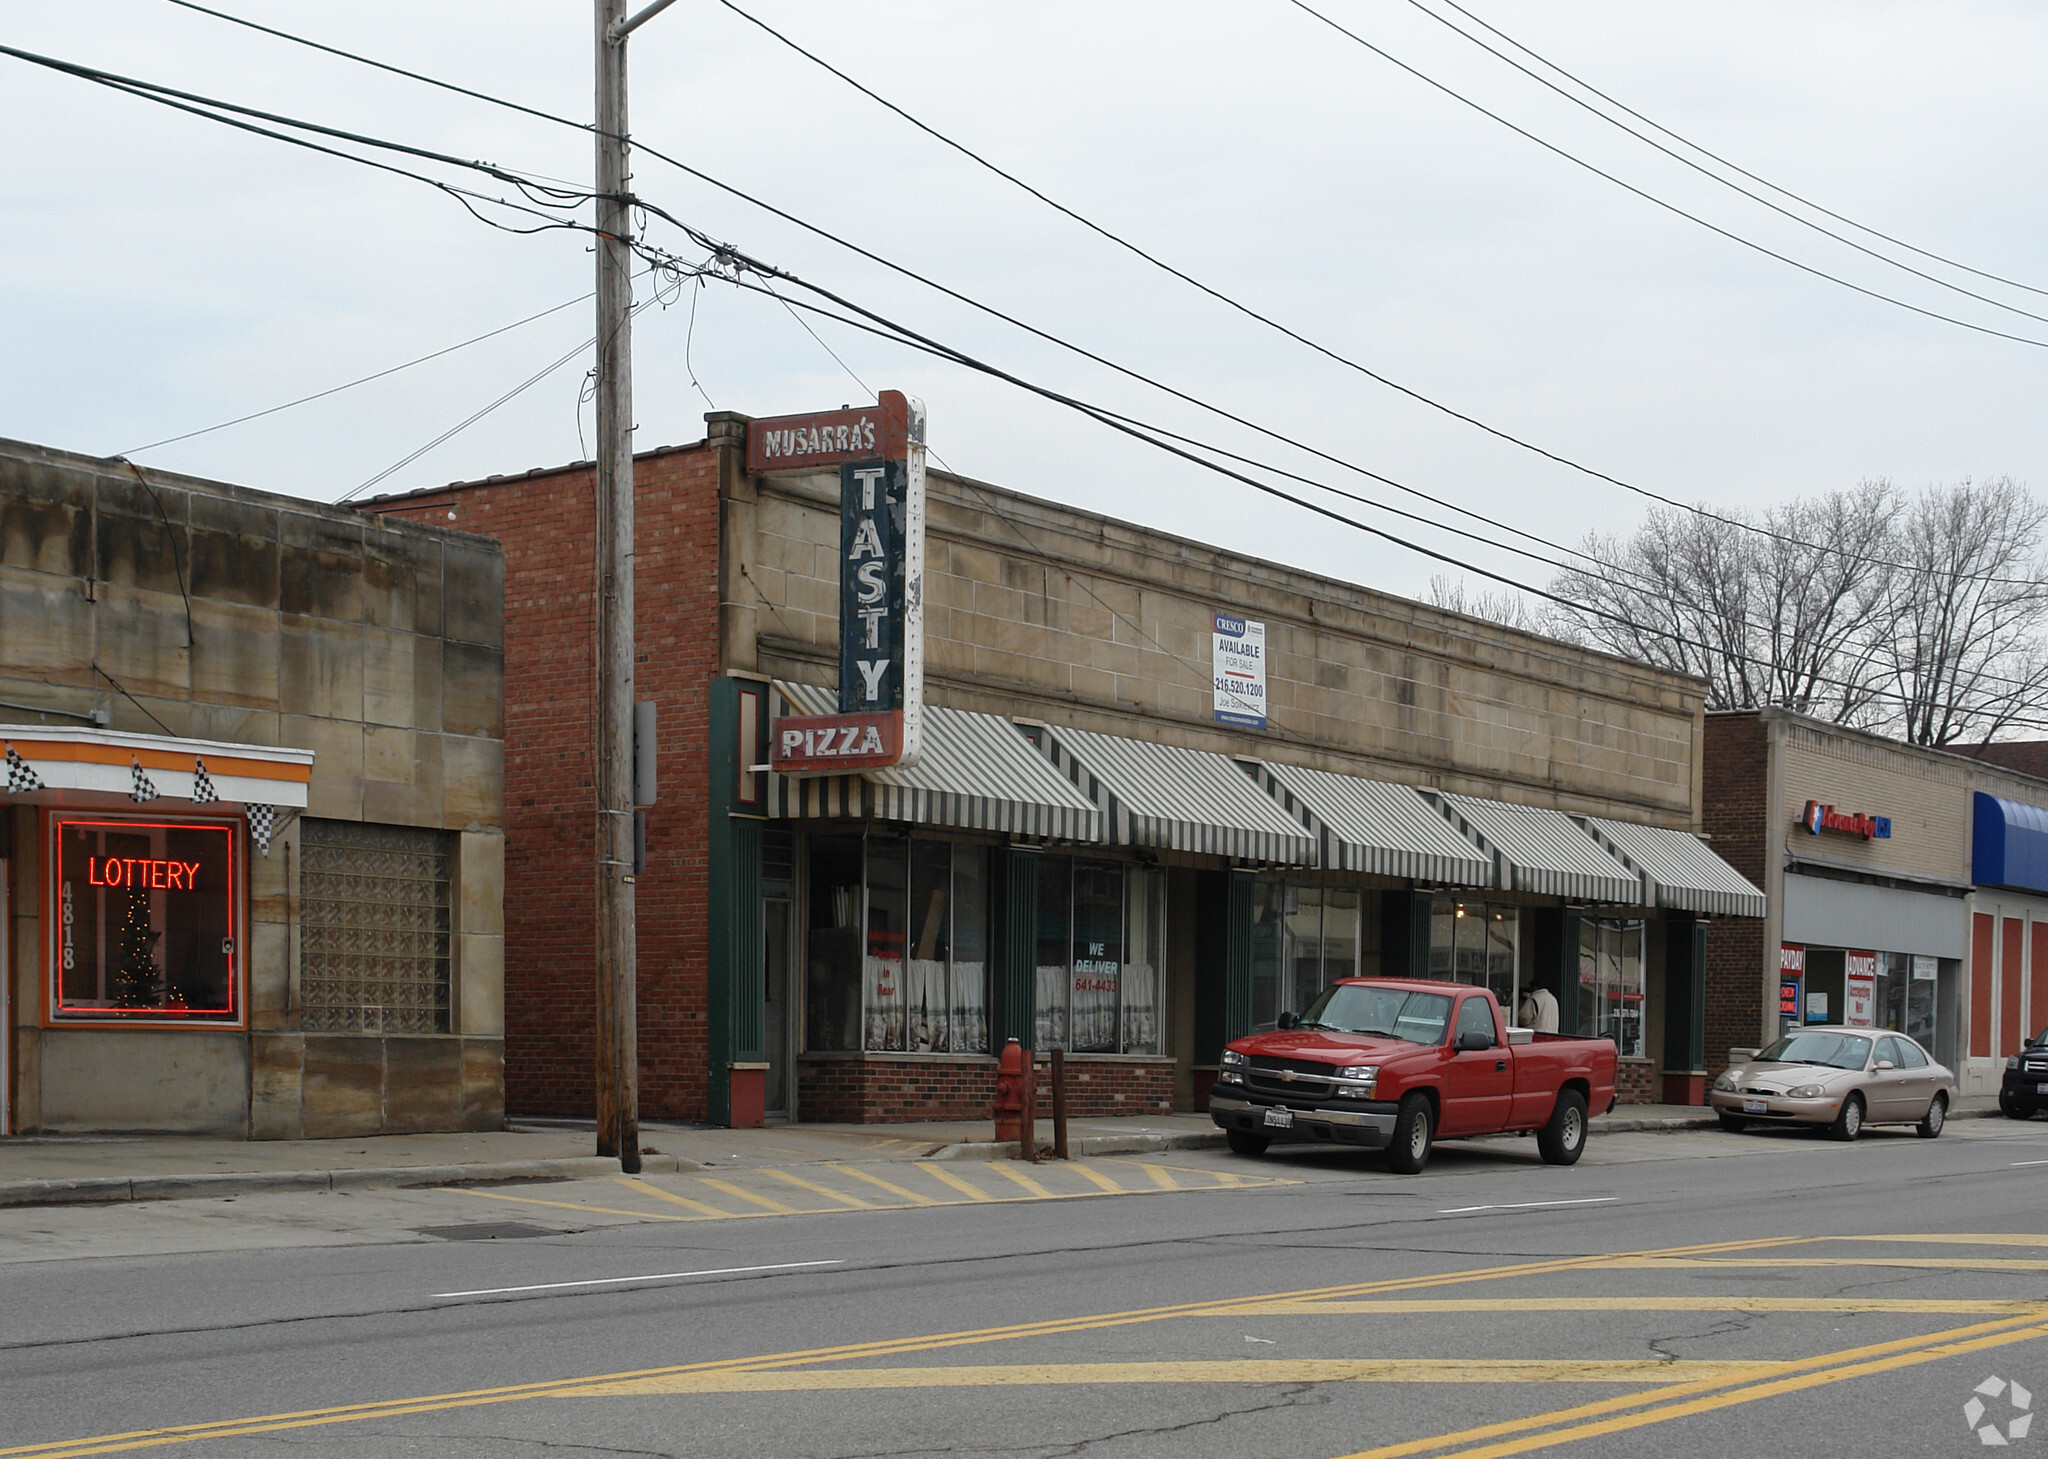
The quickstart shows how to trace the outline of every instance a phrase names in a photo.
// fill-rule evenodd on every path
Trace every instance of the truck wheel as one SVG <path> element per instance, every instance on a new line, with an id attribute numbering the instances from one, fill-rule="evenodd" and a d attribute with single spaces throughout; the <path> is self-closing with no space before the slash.
<path id="1" fill-rule="evenodd" d="M 1725 1111 L 1717 1111 L 1717 1117 L 1721 1128 L 1725 1131 L 1731 1133 L 1740 1133 L 1747 1129 L 1747 1121 L 1738 1116 L 1729 1113 Z"/>
<path id="2" fill-rule="evenodd" d="M 1550 1120 L 1537 1136 L 1539 1153 L 1544 1162 L 1556 1165 L 1570 1165 L 1576 1163 L 1582 1153 L 1588 1130 L 1584 1097 L 1575 1090 L 1560 1091 Z"/>
<path id="3" fill-rule="evenodd" d="M 1938 1092 L 1933 1098 L 1925 1115 L 1916 1127 L 1916 1133 L 1923 1138 L 1935 1138 L 1939 1136 L 1945 1124 L 1947 1105 L 1946 1095 Z"/>
<path id="4" fill-rule="evenodd" d="M 1387 1167 L 1394 1173 L 1410 1175 L 1420 1173 L 1426 1165 L 1432 1148 L 1433 1122 L 1431 1104 L 1426 1096 L 1417 1092 L 1406 1095 L 1399 1104 L 1394 1129 L 1387 1153 Z"/>
<path id="5" fill-rule="evenodd" d="M 2035 1112 L 2033 1106 L 2021 1103 L 2002 1091 L 1998 1097 L 2000 1112 L 2009 1118 L 2017 1120 L 2030 1120 Z"/>
<path id="6" fill-rule="evenodd" d="M 1260 1156 L 1268 1149 L 1270 1142 L 1266 1136 L 1244 1131 L 1232 1130 L 1226 1132 L 1226 1141 L 1229 1149 L 1235 1154 L 1243 1156 Z"/>
<path id="7" fill-rule="evenodd" d="M 1851 1093 L 1844 1101 L 1836 1119 L 1829 1128 L 1831 1138 L 1846 1142 L 1853 1142 L 1859 1137 L 1864 1119 L 1864 1102 L 1860 1093 Z"/>

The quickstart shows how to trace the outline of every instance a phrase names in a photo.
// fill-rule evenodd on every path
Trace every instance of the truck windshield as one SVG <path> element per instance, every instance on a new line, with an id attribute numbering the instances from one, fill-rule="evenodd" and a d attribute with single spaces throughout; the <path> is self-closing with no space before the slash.
<path id="1" fill-rule="evenodd" d="M 1870 1042 L 1861 1036 L 1826 1032 L 1800 1032 L 1783 1037 L 1759 1053 L 1754 1062 L 1814 1065 L 1859 1071 L 1864 1067 L 1870 1048 Z"/>
<path id="2" fill-rule="evenodd" d="M 1308 1009 L 1297 1025 L 1302 1028 L 1393 1037 L 1425 1046 L 1443 1042 L 1452 1001 L 1448 995 L 1356 984 L 1336 984 L 1327 989 Z"/>

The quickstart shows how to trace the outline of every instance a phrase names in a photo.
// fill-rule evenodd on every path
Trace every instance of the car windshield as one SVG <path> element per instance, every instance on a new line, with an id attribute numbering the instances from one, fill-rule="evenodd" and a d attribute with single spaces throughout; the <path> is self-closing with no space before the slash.
<path id="1" fill-rule="evenodd" d="M 1869 1040 L 1855 1035 L 1830 1032 L 1807 1031 L 1790 1034 L 1778 1040 L 1756 1056 L 1756 1062 L 1816 1065 L 1851 1070 L 1862 1070 L 1869 1052 Z"/>
<path id="2" fill-rule="evenodd" d="M 1387 1036 L 1427 1046 L 1443 1042 L 1452 1000 L 1449 995 L 1357 984 L 1336 984 L 1327 989 L 1306 1011 L 1297 1027 L 1348 1033 Z"/>

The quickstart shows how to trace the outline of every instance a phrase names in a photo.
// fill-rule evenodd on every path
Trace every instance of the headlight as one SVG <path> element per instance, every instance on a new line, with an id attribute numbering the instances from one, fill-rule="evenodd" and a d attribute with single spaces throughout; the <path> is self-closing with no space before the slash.
<path id="1" fill-rule="evenodd" d="M 1723 1092 L 1733 1092 L 1739 1087 L 1732 1070 L 1724 1072 L 1715 1080 L 1714 1089 Z"/>
<path id="2" fill-rule="evenodd" d="M 1347 1067 L 1339 1070 L 1337 1075 L 1339 1079 L 1350 1080 L 1375 1081 L 1380 1067 L 1373 1065 Z"/>
<path id="3" fill-rule="evenodd" d="M 2020 1067 L 2020 1059 L 2018 1055 L 2008 1056 L 2004 1066 L 2008 1070 L 2014 1070 Z"/>
<path id="4" fill-rule="evenodd" d="M 1826 1092 L 1823 1085 L 1815 1083 L 1798 1086 L 1787 1091 L 1786 1097 L 1796 1099 L 1807 1099 L 1820 1097 Z"/>
<path id="5" fill-rule="evenodd" d="M 1344 1067 L 1337 1071 L 1333 1091 L 1339 1097 L 1362 1098 L 1371 1098 L 1375 1090 L 1379 1067 L 1374 1065 Z"/>
<path id="6" fill-rule="evenodd" d="M 1245 1053 L 1227 1048 L 1221 1053 L 1220 1064 L 1225 1067 L 1244 1066 L 1249 1062 Z"/>

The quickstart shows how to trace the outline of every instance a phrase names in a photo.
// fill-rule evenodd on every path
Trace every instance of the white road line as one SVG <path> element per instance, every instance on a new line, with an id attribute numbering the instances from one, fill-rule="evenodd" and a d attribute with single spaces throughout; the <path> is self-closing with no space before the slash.
<path id="1" fill-rule="evenodd" d="M 1507 1210 L 1570 1206 L 1613 1202 L 1619 1198 L 1582 1198 L 1578 1199 L 1474 1206 L 1439 1210 L 1435 1214 L 1465 1214 L 1497 1210 Z"/>
<path id="2" fill-rule="evenodd" d="M 596 1279 L 439 1293 L 433 1295 L 438 1299 L 499 1295 L 611 1285 L 625 1285 L 715 1276 L 801 1269 L 843 1264 L 838 1260 L 760 1265 L 634 1276 L 610 1279 Z"/>
<path id="3" fill-rule="evenodd" d="M 2011 1162 L 2011 1166 L 2015 1167 L 2048 1165 L 2048 1160 L 2032 1160 L 2028 1161 Z"/>

